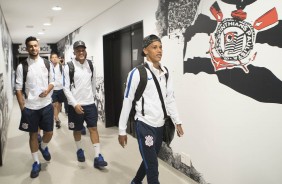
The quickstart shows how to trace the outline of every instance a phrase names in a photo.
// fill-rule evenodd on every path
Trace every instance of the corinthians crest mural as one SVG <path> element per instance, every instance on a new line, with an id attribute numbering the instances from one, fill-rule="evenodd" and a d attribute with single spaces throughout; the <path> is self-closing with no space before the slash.
<path id="1" fill-rule="evenodd" d="M 256 20 L 253 25 L 248 22 L 244 21 L 247 17 L 247 13 L 243 11 L 244 5 L 242 3 L 238 3 L 237 9 L 231 12 L 231 18 L 225 18 L 217 2 L 216 2 L 211 6 L 210 10 L 212 14 L 218 23 L 216 30 L 210 40 L 210 45 L 209 54 L 210 54 L 212 63 L 216 72 L 217 70 L 230 69 L 237 67 L 243 69 L 246 73 L 250 73 L 247 67 L 256 57 L 257 52 L 254 51 L 253 47 L 255 40 L 257 31 L 268 27 L 278 22 L 278 17 L 277 13 L 276 8 L 270 10 Z"/>
<path id="2" fill-rule="evenodd" d="M 282 42 L 277 39 L 282 37 L 282 24 L 280 12 L 281 2 L 273 1 L 266 3 L 261 0 L 219 0 L 215 1 L 183 0 L 169 0 L 164 1 L 160 1 L 157 16 L 160 36 L 167 36 L 171 39 L 178 39 L 183 45 L 183 72 L 197 74 L 201 72 L 218 75 L 217 76 L 220 83 L 229 87 L 241 94 L 249 97 L 255 100 L 266 103 L 282 103 L 282 76 L 280 66 L 278 59 L 282 53 Z M 277 58 L 277 60 L 269 59 L 270 58 Z"/>

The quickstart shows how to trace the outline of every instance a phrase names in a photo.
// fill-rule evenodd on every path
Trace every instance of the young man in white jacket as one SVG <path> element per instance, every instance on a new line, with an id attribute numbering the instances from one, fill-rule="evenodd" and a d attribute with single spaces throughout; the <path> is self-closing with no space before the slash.
<path id="1" fill-rule="evenodd" d="M 143 39 L 143 50 L 142 55 L 147 58 L 145 64 L 149 67 L 146 68 L 147 76 L 147 83 L 142 96 L 138 102 L 137 100 L 135 107 L 136 113 L 134 118 L 136 125 L 136 132 L 141 156 L 143 160 L 134 179 L 132 180 L 131 184 L 141 184 L 146 174 L 148 184 L 159 184 L 158 174 L 158 163 L 157 156 L 162 144 L 164 120 L 164 114 L 158 92 L 152 74 L 155 75 L 160 86 L 162 95 L 164 99 L 165 106 L 167 113 L 175 124 L 179 136 L 183 136 L 183 131 L 181 125 L 182 123 L 179 118 L 175 102 L 172 86 L 172 81 L 170 76 L 166 81 L 165 75 L 167 71 L 164 66 L 161 65 L 162 51 L 162 44 L 160 38 L 155 35 L 149 35 Z M 140 75 L 137 69 L 135 68 L 128 74 L 127 84 L 124 97 L 123 105 L 119 121 L 119 142 L 122 147 L 125 147 L 127 140 L 126 129 L 129 116 L 132 106 L 132 102 L 136 92 L 137 87 L 140 81 Z"/>
<path id="2" fill-rule="evenodd" d="M 98 115 L 96 106 L 94 102 L 95 93 L 96 89 L 95 76 L 95 71 L 92 66 L 93 66 L 86 58 L 87 53 L 85 43 L 82 41 L 76 41 L 73 46 L 75 58 L 71 61 L 65 65 L 64 72 L 65 81 L 63 89 L 66 96 L 69 104 L 68 111 L 68 121 L 69 129 L 73 130 L 73 134 L 74 138 L 77 148 L 77 159 L 80 163 L 85 161 L 84 150 L 82 149 L 81 136 L 81 131 L 83 128 L 83 124 L 85 120 L 88 129 L 90 133 L 90 138 L 94 148 L 95 154 L 94 163 L 94 167 L 100 169 L 108 165 L 100 152 L 100 145 L 99 136 L 97 128 L 97 121 Z M 74 79 L 70 80 L 70 66 L 74 68 L 73 78 Z"/>
<path id="3" fill-rule="evenodd" d="M 57 53 L 53 52 L 50 55 L 50 60 L 53 66 L 54 76 L 55 74 L 55 80 L 56 82 L 54 87 L 52 96 L 52 100 L 54 111 L 54 117 L 57 129 L 61 127 L 61 122 L 59 118 L 59 114 L 61 110 L 62 106 L 62 104 L 65 100 L 65 95 L 63 91 L 63 67 L 59 60 L 58 55 Z"/>
<path id="4" fill-rule="evenodd" d="M 29 140 L 30 148 L 34 162 L 32 166 L 32 170 L 30 176 L 32 178 L 36 178 L 41 170 L 41 165 L 38 158 L 38 149 L 40 150 L 43 156 L 46 161 L 50 161 L 51 157 L 47 145 L 51 139 L 53 134 L 53 128 L 54 124 L 53 119 L 53 107 L 51 101 L 52 90 L 54 86 L 54 75 L 53 70 L 50 65 L 49 61 L 45 60 L 39 56 L 40 47 L 38 42 L 35 37 L 28 37 L 25 42 L 26 46 L 26 49 L 29 54 L 27 60 L 18 65 L 17 69 L 16 78 L 16 94 L 17 98 L 22 114 L 19 129 L 23 131 L 29 132 L 30 139 Z M 39 128 L 43 130 L 43 135 L 41 143 L 39 144 L 37 139 L 38 133 Z"/>

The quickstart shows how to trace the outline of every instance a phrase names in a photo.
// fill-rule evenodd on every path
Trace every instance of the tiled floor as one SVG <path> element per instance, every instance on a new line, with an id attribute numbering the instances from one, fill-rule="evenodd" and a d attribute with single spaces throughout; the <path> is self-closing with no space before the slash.
<path id="1" fill-rule="evenodd" d="M 98 170 L 93 167 L 93 163 L 94 151 L 89 138 L 89 133 L 87 130 L 87 135 L 83 136 L 83 145 L 85 150 L 86 162 L 80 165 L 76 160 L 76 147 L 73 139 L 72 132 L 67 129 L 67 118 L 64 113 L 60 113 L 60 118 L 63 123 L 61 129 L 54 129 L 54 133 L 53 138 L 48 146 L 52 157 L 51 162 L 46 162 L 43 158 L 41 154 L 39 154 L 42 165 L 42 170 L 38 178 L 32 179 L 29 177 L 33 161 L 30 152 L 28 142 L 28 134 L 18 130 L 18 126 L 20 117 L 20 111 L 16 100 L 14 97 L 14 106 L 8 130 L 8 137 L 6 149 L 4 153 L 4 165 L 0 169 L 0 184 L 31 184 L 79 184 L 128 184 L 134 176 L 137 169 L 141 161 L 137 143 L 133 137 L 129 136 L 128 144 L 125 149 L 119 145 L 117 140 L 118 132 L 117 127 L 113 128 L 104 128 L 104 124 L 99 123 L 98 127 L 100 135 L 101 149 L 103 155 L 110 165 L 104 170 Z M 164 161 L 159 160 L 160 184 L 197 184 L 195 182 L 181 173 L 167 165 Z M 143 183 L 147 183 L 145 180 Z"/>

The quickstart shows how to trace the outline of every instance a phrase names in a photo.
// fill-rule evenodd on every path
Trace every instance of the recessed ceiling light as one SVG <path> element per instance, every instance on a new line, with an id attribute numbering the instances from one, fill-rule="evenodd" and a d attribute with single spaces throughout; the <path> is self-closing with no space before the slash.
<path id="1" fill-rule="evenodd" d="M 39 36 L 40 35 L 46 34 L 43 32 L 38 32 Z"/>
<path id="2" fill-rule="evenodd" d="M 53 9 L 51 10 L 58 11 L 59 11 L 63 9 L 59 6 L 55 6 L 51 8 Z"/>
<path id="3" fill-rule="evenodd" d="M 47 26 L 51 26 L 51 23 L 45 23 L 42 25 Z"/>

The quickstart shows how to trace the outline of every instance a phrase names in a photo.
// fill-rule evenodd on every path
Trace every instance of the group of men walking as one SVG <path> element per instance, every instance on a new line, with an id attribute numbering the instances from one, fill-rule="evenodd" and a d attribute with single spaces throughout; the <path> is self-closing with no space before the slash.
<path id="1" fill-rule="evenodd" d="M 48 148 L 48 144 L 52 138 L 54 125 L 54 121 L 57 128 L 61 128 L 61 123 L 58 116 L 61 108 L 61 103 L 64 102 L 66 96 L 68 103 L 68 123 L 69 129 L 73 131 L 74 140 L 77 147 L 77 160 L 84 163 L 85 159 L 81 141 L 81 132 L 84 126 L 83 124 L 85 121 L 90 134 L 90 138 L 94 148 L 95 154 L 94 163 L 94 167 L 99 169 L 108 166 L 100 152 L 99 134 L 97 128 L 97 117 L 98 115 L 96 106 L 94 102 L 95 90 L 95 76 L 90 69 L 89 63 L 86 59 L 87 52 L 84 41 L 76 41 L 73 46 L 75 57 L 70 63 L 74 67 L 75 71 L 72 84 L 70 81 L 69 71 L 70 69 L 69 64 L 63 67 L 59 62 L 57 53 L 52 53 L 50 58 L 51 62 L 39 56 L 40 47 L 38 40 L 34 37 L 28 37 L 25 42 L 27 51 L 29 55 L 27 60 L 18 65 L 16 75 L 16 95 L 22 114 L 19 129 L 24 131 L 29 132 L 30 137 L 29 141 L 32 157 L 34 161 L 30 175 L 31 178 L 37 178 L 41 169 L 41 164 L 38 157 L 38 149 L 42 154 L 46 161 L 51 161 L 51 155 Z M 43 135 L 38 142 L 38 131 L 43 130 Z"/>
<path id="2" fill-rule="evenodd" d="M 108 165 L 101 153 L 99 135 L 97 128 L 97 119 L 98 114 L 94 99 L 96 91 L 96 84 L 95 71 L 92 62 L 86 59 L 87 54 L 86 49 L 86 44 L 82 41 L 76 41 L 73 45 L 73 50 L 75 56 L 73 60 L 62 66 L 56 53 L 52 53 L 50 58 L 51 62 L 47 61 L 39 56 L 40 47 L 36 37 L 28 37 L 25 42 L 27 51 L 29 55 L 26 61 L 19 63 L 16 74 L 16 95 L 22 114 L 19 129 L 28 132 L 30 137 L 29 141 L 32 157 L 34 161 L 30 175 L 31 179 L 38 177 L 41 167 L 38 157 L 38 149 L 41 153 L 46 161 L 51 161 L 51 155 L 47 146 L 53 136 L 54 121 L 57 128 L 61 128 L 61 123 L 58 115 L 61 109 L 61 103 L 67 99 L 68 123 L 68 128 L 73 131 L 73 135 L 77 149 L 76 154 L 78 162 L 85 162 L 85 156 L 81 141 L 81 135 L 83 131 L 85 122 L 89 131 L 95 154 L 93 167 L 101 169 Z M 175 125 L 178 136 L 182 136 L 184 133 L 181 126 L 182 122 L 179 118 L 175 101 L 171 77 L 168 77 L 168 69 L 161 64 L 162 52 L 162 46 L 161 39 L 155 35 L 149 35 L 143 39 L 142 46 L 142 54 L 145 58 L 144 68 L 146 75 L 146 85 L 140 99 L 136 100 L 135 96 L 138 90 L 138 85 L 141 81 L 141 75 L 136 68 L 129 72 L 127 80 L 127 84 L 124 95 L 124 100 L 119 122 L 119 130 L 118 141 L 121 146 L 125 147 L 127 143 L 127 138 L 126 131 L 128 119 L 132 108 L 137 112 L 134 117 L 137 137 L 141 156 L 143 160 L 131 184 L 141 184 L 146 175 L 148 184 L 159 184 L 158 161 L 157 156 L 162 144 L 164 124 L 168 114 Z M 38 131 L 43 130 L 43 137 L 38 142 Z"/>

